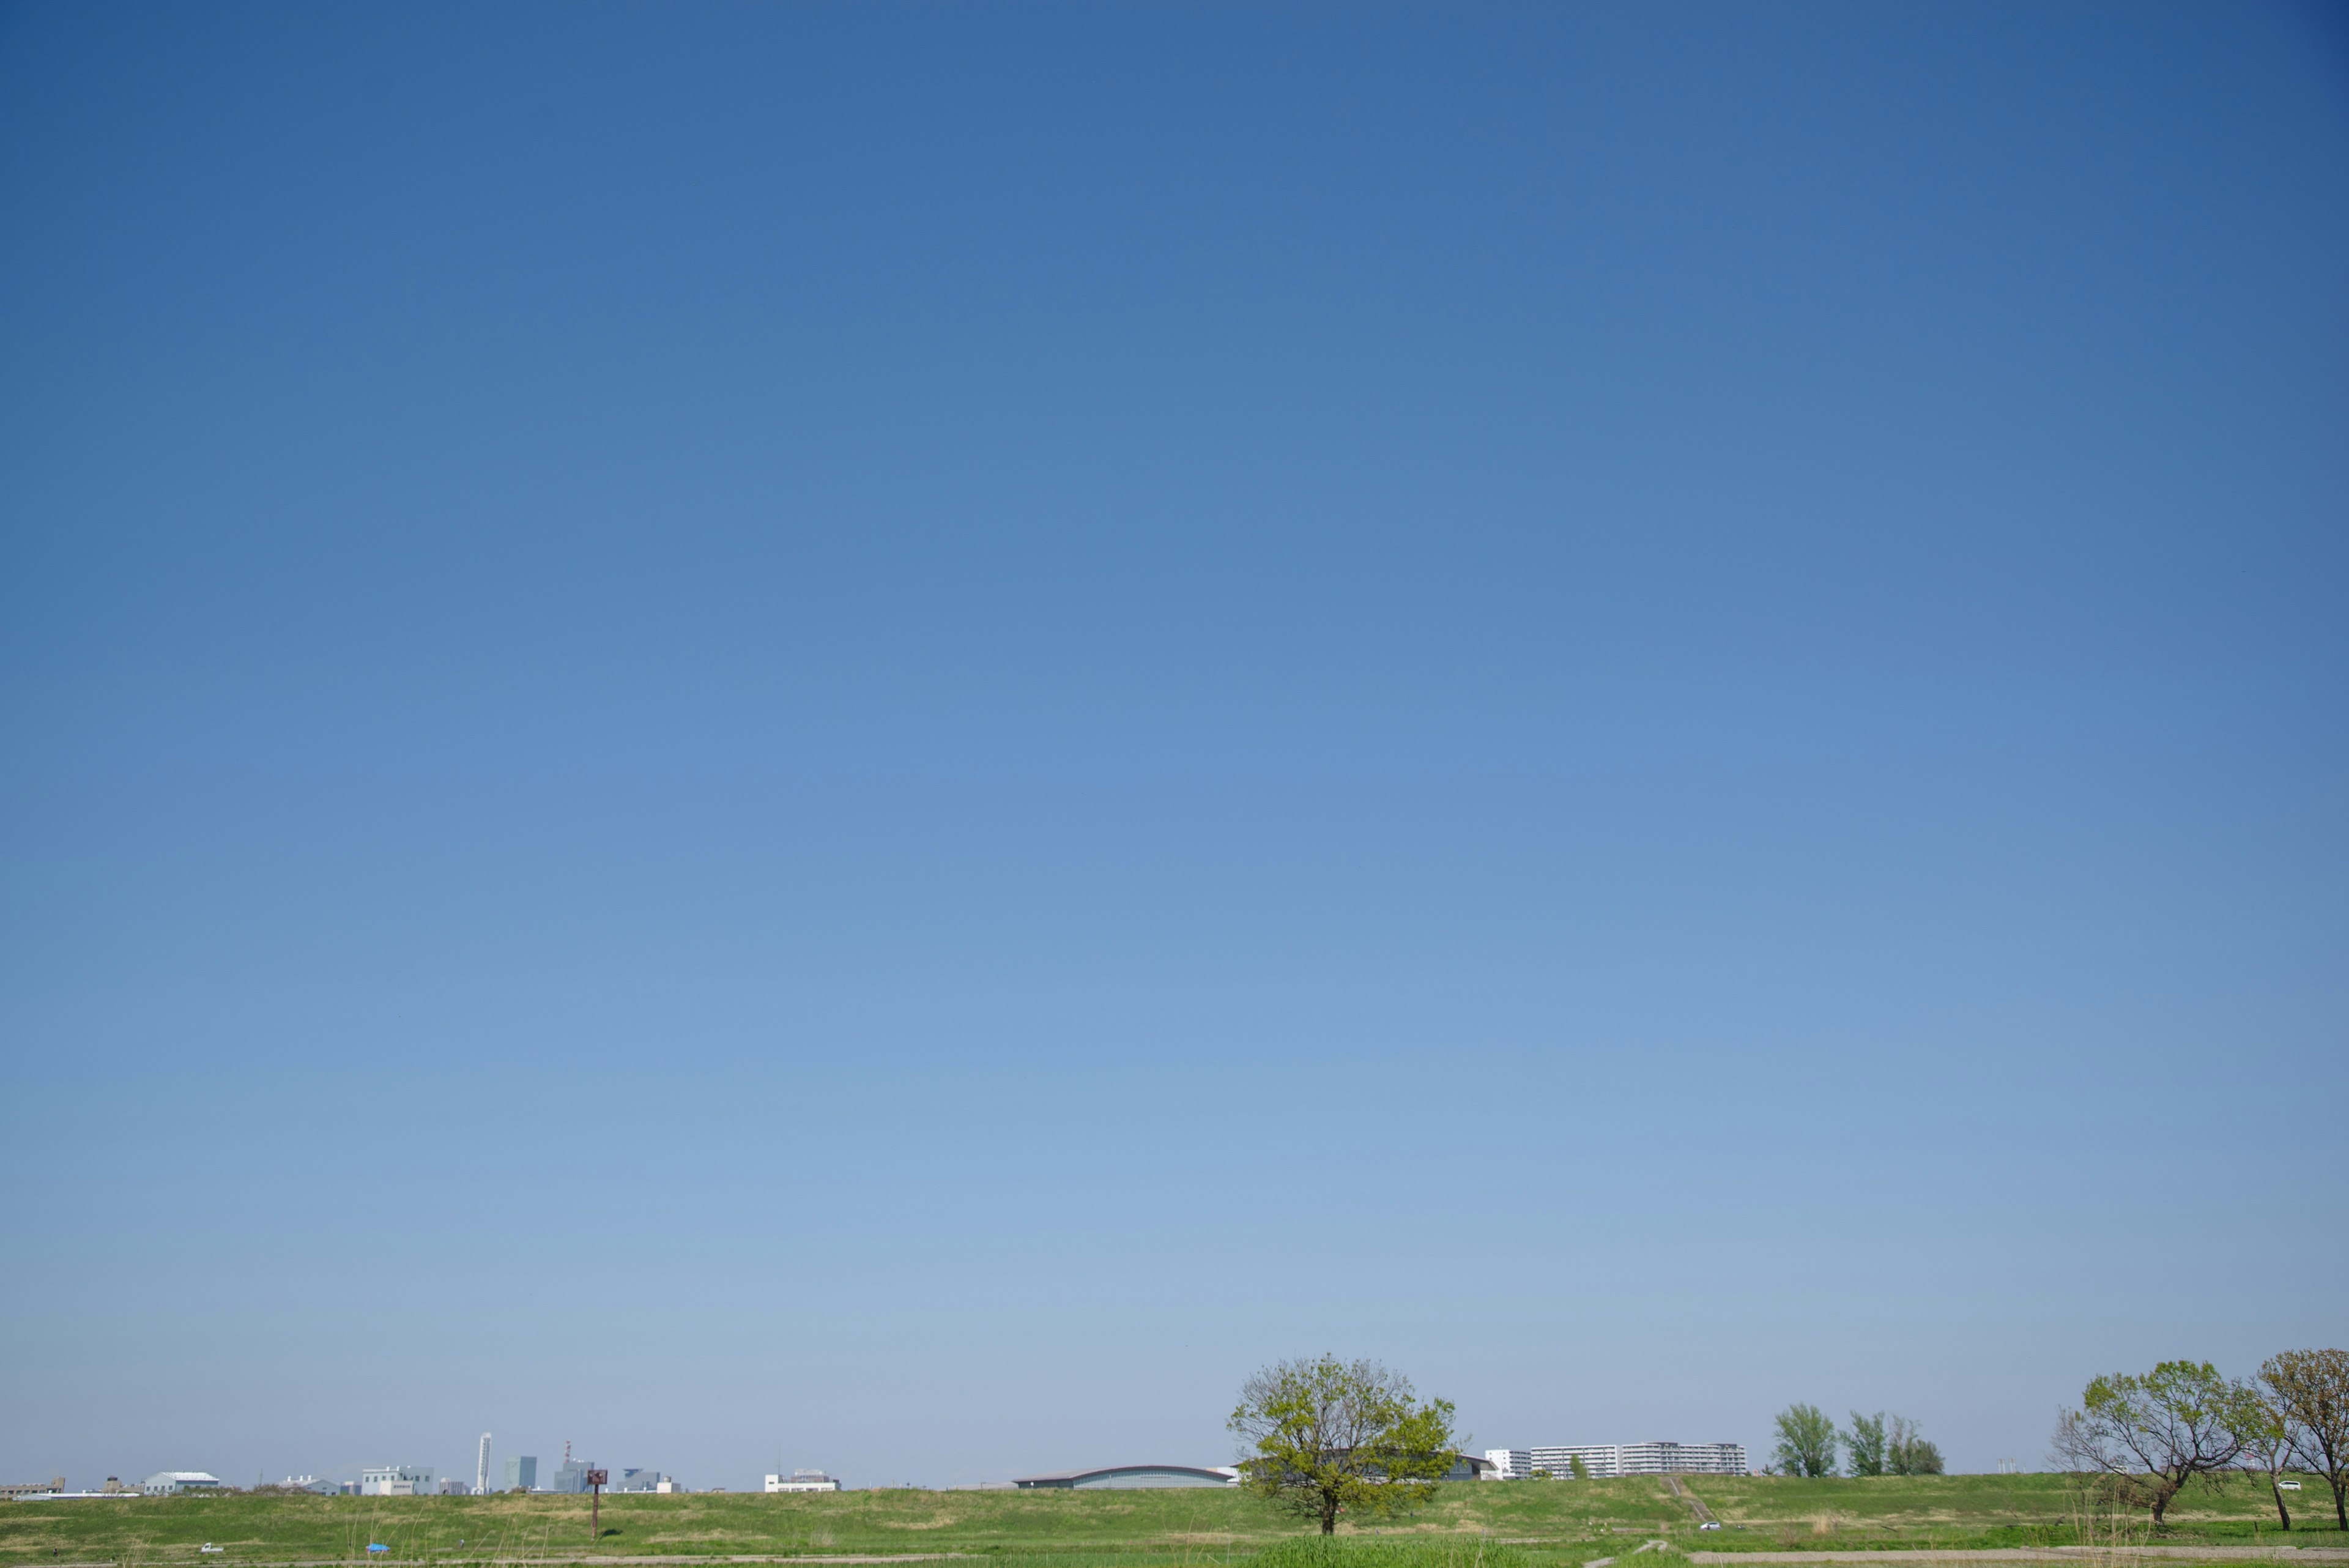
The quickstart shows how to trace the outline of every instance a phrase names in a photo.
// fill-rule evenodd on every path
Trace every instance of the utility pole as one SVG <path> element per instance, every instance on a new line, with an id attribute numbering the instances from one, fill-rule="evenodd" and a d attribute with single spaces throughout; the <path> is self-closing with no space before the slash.
<path id="1" fill-rule="evenodd" d="M 591 1542 L 600 1542 L 600 1490 L 608 1480 L 608 1471 L 602 1469 L 590 1469 L 585 1475 L 591 1489 Z"/>

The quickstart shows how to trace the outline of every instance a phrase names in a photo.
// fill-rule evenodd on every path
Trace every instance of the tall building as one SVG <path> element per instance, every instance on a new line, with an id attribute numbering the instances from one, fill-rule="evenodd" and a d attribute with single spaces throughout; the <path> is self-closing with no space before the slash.
<path id="1" fill-rule="evenodd" d="M 587 1476 L 594 1467 L 591 1461 L 567 1459 L 554 1469 L 548 1490 L 557 1493 L 585 1493 L 590 1490 Z"/>
<path id="2" fill-rule="evenodd" d="M 1562 1446 L 1485 1451 L 1501 1480 L 1526 1479 L 1539 1471 L 1562 1480 L 1573 1475 L 1573 1459 L 1579 1458 L 1591 1479 L 1664 1473 L 1745 1475 L 1748 1462 L 1741 1443 L 1688 1444 L 1657 1441 L 1633 1444 Z"/>
<path id="3" fill-rule="evenodd" d="M 535 1490 L 537 1484 L 537 1459 L 535 1456 L 516 1455 L 506 1458 L 504 1469 L 504 1490 Z"/>
<path id="4" fill-rule="evenodd" d="M 476 1493 L 487 1493 L 490 1488 L 490 1467 L 492 1434 L 485 1431 L 480 1438 L 475 1490 Z"/>

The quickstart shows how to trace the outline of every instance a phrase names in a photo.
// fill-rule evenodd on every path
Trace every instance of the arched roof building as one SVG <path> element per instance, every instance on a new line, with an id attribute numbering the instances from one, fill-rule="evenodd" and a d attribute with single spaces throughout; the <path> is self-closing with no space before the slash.
<path id="1" fill-rule="evenodd" d="M 1019 1489 L 1162 1488 L 1222 1486 L 1233 1484 L 1237 1478 L 1233 1470 L 1178 1465 L 1134 1465 L 1060 1472 L 1016 1479 L 1013 1485 Z"/>

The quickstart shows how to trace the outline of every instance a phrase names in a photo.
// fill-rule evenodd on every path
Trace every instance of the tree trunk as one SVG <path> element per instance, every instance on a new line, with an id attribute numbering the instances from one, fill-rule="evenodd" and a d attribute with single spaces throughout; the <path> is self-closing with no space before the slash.
<path id="1" fill-rule="evenodd" d="M 1339 1508 L 1337 1499 L 1333 1496 L 1325 1494 L 1322 1505 L 1320 1523 L 1321 1533 L 1327 1536 L 1333 1536 Z"/>
<path id="2" fill-rule="evenodd" d="M 2170 1480 L 2167 1476 L 2157 1477 L 2154 1484 L 2152 1506 L 2152 1523 L 2157 1532 L 2163 1527 L 2167 1504 L 2180 1488 L 2183 1483 Z"/>
<path id="3" fill-rule="evenodd" d="M 2292 1521 L 2281 1487 L 2274 1484 L 2274 1479 L 2271 1477 L 2271 1488 L 2281 1521 L 2281 1528 L 2288 1532 L 2292 1528 Z"/>
<path id="4" fill-rule="evenodd" d="M 2349 1484 L 2335 1477 L 2329 1478 L 2336 1503 L 2336 1519 L 2338 1526 L 2343 1532 L 2349 1532 Z"/>

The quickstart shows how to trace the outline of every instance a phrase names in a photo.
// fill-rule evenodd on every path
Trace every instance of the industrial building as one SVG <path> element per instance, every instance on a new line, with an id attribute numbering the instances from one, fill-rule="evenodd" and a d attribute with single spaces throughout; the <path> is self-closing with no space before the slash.
<path id="1" fill-rule="evenodd" d="M 1237 1484 L 1237 1470 L 1175 1465 L 1135 1465 L 1050 1473 L 1014 1480 L 1015 1488 L 1029 1490 L 1068 1489 L 1142 1489 L 1223 1486 Z"/>
<path id="2" fill-rule="evenodd" d="M 764 1490 L 769 1493 L 806 1492 L 835 1492 L 843 1490 L 841 1482 L 820 1469 L 802 1469 L 792 1471 L 788 1477 L 779 1473 L 770 1473 L 764 1476 Z"/>
<path id="3" fill-rule="evenodd" d="M 407 1496 L 431 1495 L 434 1489 L 433 1470 L 428 1467 L 389 1466 L 363 1469 L 360 1488 L 361 1494 L 371 1496 Z"/>
<path id="4" fill-rule="evenodd" d="M 140 1490 L 147 1495 L 167 1495 L 186 1492 L 221 1490 L 222 1483 L 208 1472 L 193 1471 L 161 1471 L 150 1475 L 141 1482 Z"/>
<path id="5" fill-rule="evenodd" d="M 1498 1480 L 1523 1480 L 1540 1472 L 1559 1480 L 1573 1476 L 1573 1460 L 1579 1459 L 1591 1480 L 1645 1474 L 1748 1474 L 1745 1449 L 1738 1443 L 1682 1444 L 1665 1440 L 1642 1443 L 1583 1445 L 1485 1450 Z"/>

